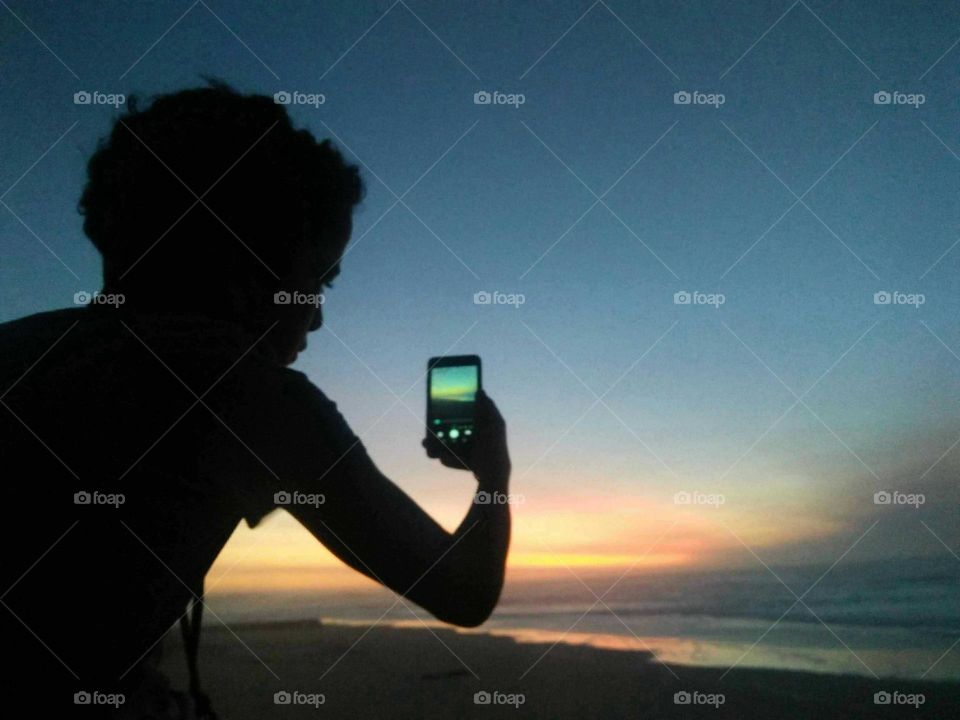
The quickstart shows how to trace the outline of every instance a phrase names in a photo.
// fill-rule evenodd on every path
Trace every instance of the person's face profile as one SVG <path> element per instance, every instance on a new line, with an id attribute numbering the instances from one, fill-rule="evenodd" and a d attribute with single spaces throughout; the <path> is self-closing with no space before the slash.
<path id="1" fill-rule="evenodd" d="M 290 302 L 274 303 L 276 325 L 274 331 L 280 356 L 285 365 L 291 365 L 306 347 L 308 333 L 321 329 L 323 322 L 323 306 L 329 285 L 340 272 L 340 259 L 349 239 L 351 227 L 348 221 L 334 255 L 319 252 L 317 244 L 310 244 L 305 250 L 305 256 L 299 259 L 291 276 L 285 279 L 282 298 Z"/>

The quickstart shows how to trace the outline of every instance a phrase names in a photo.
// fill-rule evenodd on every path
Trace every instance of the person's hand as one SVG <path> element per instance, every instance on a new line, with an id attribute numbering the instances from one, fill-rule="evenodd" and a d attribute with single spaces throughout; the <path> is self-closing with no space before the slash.
<path id="1" fill-rule="evenodd" d="M 439 460 L 446 467 L 471 470 L 481 484 L 500 485 L 505 484 L 509 476 L 511 468 L 506 438 L 506 430 L 505 421 L 494 403 L 483 390 L 477 392 L 475 404 L 475 423 L 472 447 L 468 457 L 450 450 L 432 433 L 422 442 L 428 456 Z"/>

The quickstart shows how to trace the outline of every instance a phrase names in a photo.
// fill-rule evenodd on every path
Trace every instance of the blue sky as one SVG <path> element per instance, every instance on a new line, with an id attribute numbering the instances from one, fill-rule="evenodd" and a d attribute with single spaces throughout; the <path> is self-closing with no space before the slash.
<path id="1" fill-rule="evenodd" d="M 199 84 L 201 74 L 222 78 L 242 91 L 324 93 L 323 105 L 290 107 L 294 121 L 333 141 L 362 167 L 369 193 L 355 220 L 354 240 L 324 310 L 327 323 L 298 363 L 337 403 L 383 469 L 450 527 L 463 511 L 472 488 L 467 479 L 429 463 L 421 450 L 425 360 L 439 353 L 478 353 L 484 360 L 484 385 L 508 418 L 516 489 L 528 499 L 517 515 L 572 553 L 576 513 L 550 525 L 551 513 L 569 513 L 589 498 L 602 513 L 633 506 L 639 513 L 610 544 L 625 551 L 649 538 L 644 513 L 669 504 L 678 489 L 724 493 L 726 521 L 775 558 L 824 561 L 834 558 L 877 518 L 885 519 L 870 555 L 946 552 L 932 532 L 954 547 L 960 387 L 960 197 L 958 94 L 960 7 L 951 2 L 407 3 L 27 3 L 8 0 L 0 11 L 0 130 L 4 138 L 0 211 L 2 320 L 71 304 L 75 292 L 99 287 L 99 262 L 75 211 L 88 157 L 116 115 L 111 107 L 74 105 L 77 90 L 147 95 Z M 871 505 L 875 490 L 926 491 L 930 501 L 915 515 Z M 522 106 L 474 104 L 478 91 L 523 94 Z M 674 104 L 675 92 L 723 94 L 720 106 Z M 523 294 L 523 304 L 474 304 L 478 291 Z M 874 104 L 879 91 L 924 95 L 923 104 Z M 877 292 L 923 295 L 923 304 L 874 304 Z M 678 291 L 714 298 L 714 304 L 675 304 Z"/>

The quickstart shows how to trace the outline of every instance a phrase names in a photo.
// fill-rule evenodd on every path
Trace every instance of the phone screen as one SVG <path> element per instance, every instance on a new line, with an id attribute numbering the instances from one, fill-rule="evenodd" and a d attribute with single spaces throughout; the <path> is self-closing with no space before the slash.
<path id="1" fill-rule="evenodd" d="M 474 411 L 476 395 L 481 386 L 480 363 L 477 356 L 456 356 L 431 359 L 428 380 L 428 400 L 427 415 L 428 431 L 453 450 L 464 449 L 470 445 L 474 430 Z"/>

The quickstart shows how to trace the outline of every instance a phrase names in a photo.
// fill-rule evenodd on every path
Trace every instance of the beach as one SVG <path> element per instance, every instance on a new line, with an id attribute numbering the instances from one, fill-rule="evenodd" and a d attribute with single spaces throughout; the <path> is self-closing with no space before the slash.
<path id="1" fill-rule="evenodd" d="M 441 628 L 307 622 L 224 624 L 212 620 L 203 628 L 200 661 L 202 682 L 222 720 L 281 717 L 384 718 L 759 718 L 870 718 L 905 717 L 920 713 L 929 718 L 960 717 L 960 683 L 908 680 L 773 670 L 663 665 L 642 649 L 605 649 L 583 644 L 520 642 L 511 637 Z M 187 675 L 178 632 L 172 631 L 164 641 L 163 668 L 176 687 L 186 687 Z"/>

